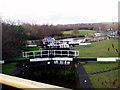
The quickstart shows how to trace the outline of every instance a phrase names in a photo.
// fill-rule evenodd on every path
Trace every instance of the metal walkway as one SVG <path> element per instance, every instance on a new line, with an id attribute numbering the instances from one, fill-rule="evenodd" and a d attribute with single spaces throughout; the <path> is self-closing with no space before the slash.
<path id="1" fill-rule="evenodd" d="M 79 56 L 79 51 L 75 50 L 41 50 L 37 51 L 33 51 L 23 52 L 23 57 L 30 58 L 43 57 L 41 58 L 48 57 L 74 57 Z"/>

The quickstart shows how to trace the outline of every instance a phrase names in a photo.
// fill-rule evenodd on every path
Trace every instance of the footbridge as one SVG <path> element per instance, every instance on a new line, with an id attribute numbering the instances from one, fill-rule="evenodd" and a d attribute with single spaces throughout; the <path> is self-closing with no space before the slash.
<path id="1" fill-rule="evenodd" d="M 79 51 L 75 50 L 38 50 L 40 51 L 35 51 L 23 52 L 23 57 L 28 58 L 34 58 L 39 57 L 43 58 L 48 57 L 74 57 L 79 56 Z"/>

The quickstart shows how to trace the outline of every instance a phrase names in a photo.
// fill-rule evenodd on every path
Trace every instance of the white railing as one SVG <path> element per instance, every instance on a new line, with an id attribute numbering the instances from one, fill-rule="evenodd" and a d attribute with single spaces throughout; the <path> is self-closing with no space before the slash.
<path id="1" fill-rule="evenodd" d="M 70 43 L 72 41 L 67 40 L 69 41 L 58 40 L 56 40 L 51 43 Z"/>
<path id="2" fill-rule="evenodd" d="M 50 44 L 49 43 L 48 47 L 55 48 L 70 48 L 69 45 L 70 44 L 52 44 L 54 43 Z"/>
<path id="3" fill-rule="evenodd" d="M 49 56 L 50 54 L 50 50 L 38 50 L 40 51 L 35 51 L 23 52 L 23 57 L 27 57 L 25 58 L 32 57 L 41 56 L 41 57 L 45 55 Z M 45 52 L 47 53 L 42 53 Z"/>
<path id="4" fill-rule="evenodd" d="M 63 57 L 61 56 L 67 56 L 67 57 L 71 56 L 74 57 L 79 56 L 79 51 L 75 50 L 42 50 L 38 51 L 35 51 L 23 52 L 23 57 L 29 58 L 30 57 L 45 57 L 43 56 L 49 57 L 51 55 L 55 57 L 59 55 L 59 56 Z"/>
<path id="5" fill-rule="evenodd" d="M 53 54 L 54 56 L 59 55 L 64 56 L 65 55 L 69 57 L 70 56 L 76 56 L 74 57 L 79 56 L 79 51 L 75 50 L 53 50 L 51 51 L 55 54 Z"/>

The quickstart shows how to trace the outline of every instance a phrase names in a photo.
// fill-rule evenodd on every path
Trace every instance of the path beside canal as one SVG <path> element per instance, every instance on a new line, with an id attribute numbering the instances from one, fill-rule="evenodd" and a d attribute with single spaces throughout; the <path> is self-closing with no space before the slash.
<path id="1" fill-rule="evenodd" d="M 87 73 L 83 67 L 82 65 L 77 65 L 76 68 L 76 72 L 78 80 L 77 84 L 78 82 L 80 84 L 80 88 L 83 88 L 81 89 L 86 90 L 88 88 L 93 88 L 92 84 L 91 83 Z"/>

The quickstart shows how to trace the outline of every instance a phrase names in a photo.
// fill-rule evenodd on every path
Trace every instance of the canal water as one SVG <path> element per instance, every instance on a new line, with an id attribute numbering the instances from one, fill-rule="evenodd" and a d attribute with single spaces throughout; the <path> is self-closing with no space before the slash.
<path id="1" fill-rule="evenodd" d="M 64 65 L 60 64 L 62 65 L 54 64 L 48 64 L 46 65 L 41 65 L 37 67 L 34 67 L 30 66 L 32 67 L 27 67 L 24 72 L 22 72 L 19 76 L 19 77 L 35 81 L 49 84 L 54 85 L 60 86 L 62 87 L 74 89 L 76 88 L 76 84 L 75 71 L 74 65 Z"/>

